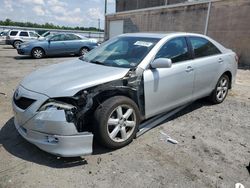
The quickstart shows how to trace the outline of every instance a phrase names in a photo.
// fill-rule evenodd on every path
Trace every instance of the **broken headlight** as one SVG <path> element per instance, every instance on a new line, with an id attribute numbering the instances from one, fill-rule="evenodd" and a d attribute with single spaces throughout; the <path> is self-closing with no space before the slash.
<path id="1" fill-rule="evenodd" d="M 51 109 L 64 110 L 72 110 L 76 109 L 76 107 L 70 104 L 65 103 L 61 102 L 50 102 L 46 103 L 40 107 L 41 108 L 37 111 L 43 111 Z"/>
<path id="2" fill-rule="evenodd" d="M 65 103 L 56 101 L 57 102 L 48 102 L 41 106 L 39 110 L 38 111 L 55 110 L 64 110 L 66 119 L 68 122 L 72 122 L 74 121 L 75 113 L 77 109 L 76 107 L 70 104 Z"/>

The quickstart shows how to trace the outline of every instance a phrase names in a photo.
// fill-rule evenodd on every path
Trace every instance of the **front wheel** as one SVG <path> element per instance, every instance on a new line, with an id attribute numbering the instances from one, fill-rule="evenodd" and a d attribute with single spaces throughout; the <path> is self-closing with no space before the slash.
<path id="1" fill-rule="evenodd" d="M 217 104 L 222 103 L 225 99 L 228 93 L 229 87 L 229 81 L 230 83 L 229 77 L 225 74 L 223 75 L 222 75 L 218 81 L 218 82 L 214 90 L 210 96 L 210 98 L 209 96 L 211 102 L 215 104 Z"/>
<path id="2" fill-rule="evenodd" d="M 135 102 L 128 98 L 123 96 L 117 96 L 109 99 L 103 102 L 97 109 L 95 113 L 97 140 L 103 145 L 108 148 L 117 149 L 129 144 L 135 138 L 138 128 L 140 120 L 140 115 L 139 110 Z"/>
<path id="3" fill-rule="evenodd" d="M 42 56 L 43 58 L 45 54 L 43 49 L 39 48 L 35 48 L 33 49 L 31 54 L 33 58 L 38 59 L 42 58 Z"/>
<path id="4" fill-rule="evenodd" d="M 79 55 L 82 56 L 83 56 L 89 52 L 89 49 L 85 47 L 84 47 L 80 49 Z"/>

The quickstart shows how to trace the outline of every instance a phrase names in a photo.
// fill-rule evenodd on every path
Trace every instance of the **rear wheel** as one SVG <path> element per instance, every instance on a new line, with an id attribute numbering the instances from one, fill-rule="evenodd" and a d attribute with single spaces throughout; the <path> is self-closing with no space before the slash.
<path id="1" fill-rule="evenodd" d="M 14 48 L 18 48 L 18 46 L 23 42 L 19 41 L 14 41 L 13 46 Z"/>
<path id="2" fill-rule="evenodd" d="M 121 96 L 117 96 L 109 99 L 102 103 L 97 109 L 95 113 L 97 139 L 100 143 L 106 147 L 113 149 L 117 149 L 122 147 L 130 143 L 135 138 L 138 128 L 140 120 L 140 115 L 139 110 L 135 102 L 130 99 L 126 97 Z"/>
<path id="3" fill-rule="evenodd" d="M 210 98 L 209 96 L 211 102 L 215 104 L 217 104 L 222 103 L 225 99 L 228 93 L 230 81 L 228 76 L 225 74 L 223 75 L 222 75 L 218 81 L 218 82 L 214 90 L 210 96 Z"/>
<path id="4" fill-rule="evenodd" d="M 43 49 L 39 48 L 35 48 L 31 51 L 33 52 L 31 53 L 33 58 L 39 59 L 40 58 L 44 57 L 45 54 Z"/>

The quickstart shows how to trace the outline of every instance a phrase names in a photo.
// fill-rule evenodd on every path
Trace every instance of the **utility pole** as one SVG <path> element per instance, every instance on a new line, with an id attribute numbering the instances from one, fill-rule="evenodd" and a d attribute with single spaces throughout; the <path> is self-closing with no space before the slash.
<path id="1" fill-rule="evenodd" d="M 100 17 L 98 20 L 98 29 L 100 32 Z"/>
<path id="2" fill-rule="evenodd" d="M 104 12 L 106 16 L 107 13 L 107 0 L 105 0 L 105 9 Z"/>

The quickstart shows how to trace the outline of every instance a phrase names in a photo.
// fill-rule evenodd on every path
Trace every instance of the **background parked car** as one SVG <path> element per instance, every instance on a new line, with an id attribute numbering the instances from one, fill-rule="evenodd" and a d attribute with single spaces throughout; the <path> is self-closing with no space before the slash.
<path id="1" fill-rule="evenodd" d="M 43 33 L 39 38 L 39 39 L 43 39 L 48 38 L 57 34 L 61 34 L 58 32 L 46 31 L 48 32 Z"/>
<path id="2" fill-rule="evenodd" d="M 17 48 L 21 43 L 37 39 L 41 36 L 34 31 L 20 30 L 10 30 L 6 38 L 6 44 L 11 45 L 15 48 Z"/>
<path id="3" fill-rule="evenodd" d="M 19 46 L 17 50 L 19 55 L 30 55 L 35 58 L 41 58 L 45 56 L 71 54 L 80 55 L 80 56 L 85 54 L 89 51 L 98 46 L 98 44 L 97 43 L 92 41 L 87 38 L 81 36 L 81 35 L 70 33 L 61 33 L 59 34 L 51 35 L 47 38 L 29 42 L 30 43 L 24 43 Z"/>
<path id="4" fill-rule="evenodd" d="M 5 44 L 6 42 L 6 37 L 8 33 L 9 30 L 5 31 L 0 32 L 0 44 Z"/>

